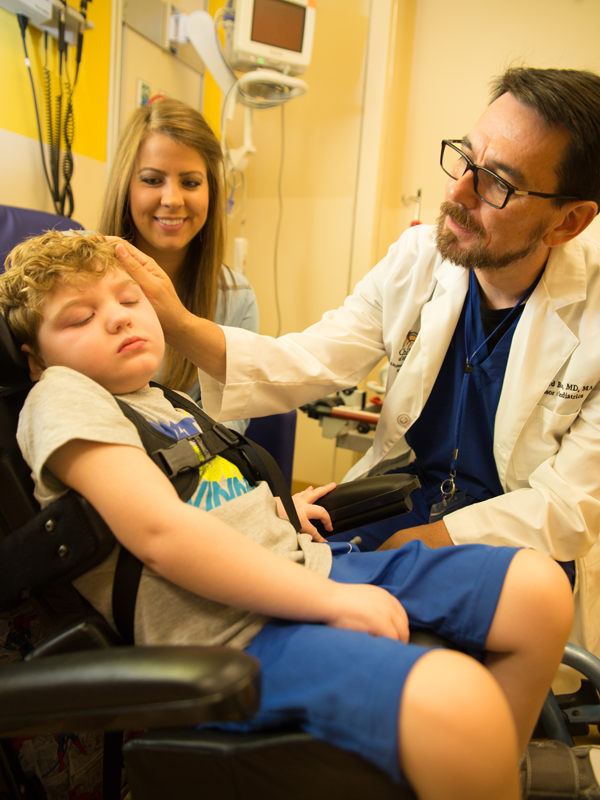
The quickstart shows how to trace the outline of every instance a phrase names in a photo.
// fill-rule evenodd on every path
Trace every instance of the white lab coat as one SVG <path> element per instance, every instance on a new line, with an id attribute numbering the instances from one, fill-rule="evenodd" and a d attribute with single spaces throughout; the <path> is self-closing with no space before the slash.
<path id="1" fill-rule="evenodd" d="M 585 234 L 552 250 L 543 277 L 527 303 L 514 334 L 496 417 L 494 437 L 494 455 L 504 494 L 447 515 L 444 519 L 454 544 L 477 542 L 533 547 L 561 561 L 577 560 L 575 598 L 577 610 L 573 639 L 600 656 L 600 332 L 600 244 Z M 359 284 L 343 306 L 303 332 L 273 339 L 227 328 L 227 378 L 225 387 L 201 373 L 204 406 L 210 414 L 224 419 L 259 416 L 288 410 L 339 389 L 354 386 L 386 355 L 390 363 L 387 390 L 373 446 L 348 475 L 346 479 L 391 468 L 388 458 L 407 463 L 410 455 L 403 435 L 421 412 L 436 379 L 461 312 L 468 287 L 468 272 L 442 260 L 435 247 L 431 226 L 411 227 Z"/>

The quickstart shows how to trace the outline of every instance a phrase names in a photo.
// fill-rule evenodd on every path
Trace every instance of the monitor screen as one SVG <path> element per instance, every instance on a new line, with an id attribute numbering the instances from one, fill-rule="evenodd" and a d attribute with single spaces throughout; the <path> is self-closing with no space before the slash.
<path id="1" fill-rule="evenodd" d="M 255 0 L 251 37 L 253 41 L 301 53 L 302 49 L 305 22 L 306 8 L 286 0 Z"/>
<path id="2" fill-rule="evenodd" d="M 258 67 L 275 69 L 291 75 L 298 75 L 303 73 L 310 62 L 314 36 L 316 5 L 316 0 L 236 0 L 232 7 L 234 14 L 232 22 L 226 30 L 225 50 L 227 59 L 232 69 L 247 71 Z"/>

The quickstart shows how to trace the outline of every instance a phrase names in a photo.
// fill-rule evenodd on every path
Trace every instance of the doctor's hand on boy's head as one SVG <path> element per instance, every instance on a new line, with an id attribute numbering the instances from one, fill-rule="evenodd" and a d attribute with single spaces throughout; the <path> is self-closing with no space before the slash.
<path id="1" fill-rule="evenodd" d="M 116 236 L 105 236 L 106 241 L 115 242 L 115 254 L 124 268 L 140 286 L 154 308 L 167 338 L 170 332 L 179 328 L 182 317 L 189 313 L 181 303 L 171 279 L 163 269 L 150 257 L 145 254 L 130 243 Z"/>
<path id="2" fill-rule="evenodd" d="M 319 499 L 335 488 L 336 484 L 333 482 L 323 486 L 319 487 L 315 489 L 311 486 L 304 490 L 293 495 L 292 497 L 301 525 L 301 532 L 310 534 L 313 540 L 317 542 L 327 542 L 310 522 L 311 519 L 316 519 L 321 521 L 327 531 L 332 531 L 333 527 L 330 518 L 329 514 L 322 506 L 314 505 L 315 501 Z M 285 519 L 289 519 L 280 498 L 275 498 L 279 516 Z"/>

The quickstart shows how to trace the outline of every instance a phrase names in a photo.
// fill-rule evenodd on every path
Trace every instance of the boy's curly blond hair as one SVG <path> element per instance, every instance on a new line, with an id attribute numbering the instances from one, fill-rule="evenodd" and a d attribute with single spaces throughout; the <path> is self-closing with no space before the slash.
<path id="1" fill-rule="evenodd" d="M 42 235 L 31 238 L 16 246 L 9 254 L 5 262 L 5 273 L 0 276 L 0 310 L 12 332 L 20 344 L 27 344 L 37 355 L 37 335 L 43 316 L 43 307 L 50 294 L 61 284 L 67 283 L 71 284 L 100 277 L 111 269 L 123 269 L 114 252 L 115 244 L 106 242 L 101 235 L 85 235 L 75 232 L 48 231 Z"/>

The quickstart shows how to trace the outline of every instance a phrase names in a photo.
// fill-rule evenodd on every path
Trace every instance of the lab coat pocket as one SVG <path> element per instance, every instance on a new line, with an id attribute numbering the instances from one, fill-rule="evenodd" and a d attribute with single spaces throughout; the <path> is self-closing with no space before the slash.
<path id="1" fill-rule="evenodd" d="M 545 461 L 557 453 L 560 447 L 562 438 L 577 417 L 579 412 L 568 414 L 559 414 L 540 405 L 537 405 L 525 424 L 516 442 L 513 454 L 513 462 L 515 475 L 518 480 L 528 481 L 530 474 Z"/>

